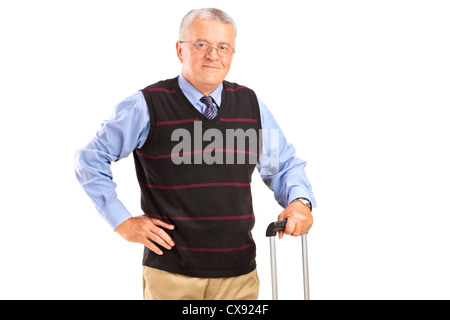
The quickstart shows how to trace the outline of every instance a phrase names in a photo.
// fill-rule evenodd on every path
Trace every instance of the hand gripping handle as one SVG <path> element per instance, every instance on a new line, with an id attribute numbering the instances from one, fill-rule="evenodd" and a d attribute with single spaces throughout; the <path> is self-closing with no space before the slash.
<path id="1" fill-rule="evenodd" d="M 270 223 L 266 231 L 266 237 L 271 237 L 275 236 L 278 231 L 284 230 L 286 226 L 287 220 L 280 220 L 282 221 L 277 221 Z"/>

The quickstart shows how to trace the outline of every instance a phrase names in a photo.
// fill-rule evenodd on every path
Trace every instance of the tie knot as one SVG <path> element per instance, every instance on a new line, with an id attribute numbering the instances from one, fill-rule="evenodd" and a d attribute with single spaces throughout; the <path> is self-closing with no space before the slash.
<path id="1" fill-rule="evenodd" d="M 199 100 L 204 103 L 208 106 L 211 107 L 209 106 L 213 106 L 213 100 L 211 96 L 204 96 Z"/>
<path id="2" fill-rule="evenodd" d="M 204 103 L 207 107 L 203 114 L 206 118 L 211 119 L 215 118 L 218 112 L 218 111 L 213 102 L 213 101 L 212 97 L 208 96 L 204 96 L 199 100 Z"/>

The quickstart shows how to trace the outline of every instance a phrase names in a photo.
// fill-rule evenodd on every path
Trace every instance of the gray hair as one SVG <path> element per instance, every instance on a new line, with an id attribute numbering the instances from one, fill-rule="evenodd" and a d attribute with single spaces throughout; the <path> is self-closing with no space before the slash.
<path id="1" fill-rule="evenodd" d="M 231 25 L 234 31 L 234 37 L 236 38 L 237 33 L 237 29 L 234 20 L 228 14 L 221 10 L 216 8 L 203 8 L 201 9 L 195 9 L 188 12 L 182 20 L 180 25 L 179 34 L 179 40 L 183 40 L 183 39 L 192 23 L 197 19 L 206 20 L 213 20 L 220 21 L 223 23 Z"/>

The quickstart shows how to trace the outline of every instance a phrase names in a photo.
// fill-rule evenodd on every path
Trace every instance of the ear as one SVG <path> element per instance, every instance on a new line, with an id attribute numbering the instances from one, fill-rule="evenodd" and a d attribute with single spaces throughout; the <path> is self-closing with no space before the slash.
<path id="1" fill-rule="evenodd" d="M 183 63 L 182 50 L 182 46 L 180 41 L 177 41 L 176 43 L 176 47 L 177 55 L 181 63 Z"/>

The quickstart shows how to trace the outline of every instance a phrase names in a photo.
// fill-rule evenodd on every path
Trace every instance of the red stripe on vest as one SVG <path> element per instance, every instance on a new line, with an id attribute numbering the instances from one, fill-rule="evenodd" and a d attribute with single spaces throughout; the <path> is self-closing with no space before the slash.
<path id="1" fill-rule="evenodd" d="M 214 249 L 210 248 L 195 248 L 183 247 L 176 245 L 175 247 L 180 250 L 190 251 L 205 252 L 224 252 L 237 251 L 246 249 L 255 245 L 254 241 L 253 243 L 241 247 L 233 248 Z"/>
<path id="2" fill-rule="evenodd" d="M 246 122 L 257 123 L 257 121 L 256 119 L 242 118 L 225 118 L 221 117 L 220 120 L 220 121 L 225 122 Z"/>
<path id="3" fill-rule="evenodd" d="M 147 217 L 153 218 L 167 220 L 189 221 L 198 221 L 219 220 L 233 220 L 248 219 L 254 217 L 254 213 L 251 214 L 242 216 L 230 216 L 210 217 L 174 217 L 162 216 L 146 214 Z"/>
<path id="4" fill-rule="evenodd" d="M 152 88 L 150 89 L 146 89 L 150 92 L 155 91 L 162 91 L 166 92 L 170 94 L 172 94 L 176 92 L 175 90 L 169 90 L 162 88 Z"/>
<path id="5" fill-rule="evenodd" d="M 241 187 L 250 187 L 250 183 L 245 183 L 223 182 L 218 182 L 216 183 L 202 183 L 198 184 L 182 185 L 172 186 L 152 185 L 150 184 L 138 183 L 142 186 L 149 187 L 147 188 L 166 189 L 170 190 L 173 189 L 193 188 L 206 187 L 218 187 L 222 186 Z"/>

